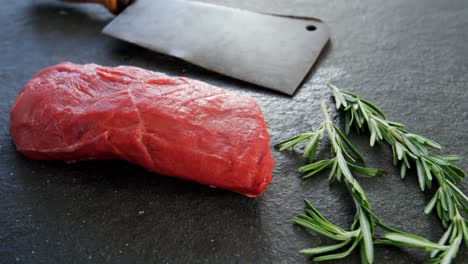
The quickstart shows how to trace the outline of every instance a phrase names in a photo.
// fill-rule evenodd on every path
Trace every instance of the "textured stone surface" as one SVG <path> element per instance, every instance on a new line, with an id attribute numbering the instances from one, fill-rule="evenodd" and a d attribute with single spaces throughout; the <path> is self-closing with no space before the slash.
<path id="1" fill-rule="evenodd" d="M 345 227 L 350 224 L 354 211 L 349 195 L 340 185 L 327 186 L 326 175 L 319 175 L 308 181 L 302 181 L 294 169 L 304 163 L 297 153 L 273 153 L 276 161 L 272 184 L 260 198 L 250 199 L 236 194 L 170 178 L 157 176 L 131 164 L 115 161 L 85 162 L 70 164 L 29 160 L 16 153 L 8 131 L 8 112 L 19 90 L 40 68 L 66 60 L 78 63 L 92 62 L 111 66 L 127 64 L 197 79 L 228 89 L 245 91 L 257 99 L 263 110 L 274 142 L 297 133 L 317 128 L 322 118 L 318 108 L 321 98 L 330 101 L 330 94 L 324 84 L 330 81 L 354 91 L 380 105 L 390 118 L 407 124 L 410 129 L 433 139 L 445 146 L 444 153 L 456 153 L 467 157 L 468 130 L 468 4 L 465 0 L 373 1 L 317 0 L 283 1 L 216 1 L 250 9 L 285 14 L 317 16 L 327 22 L 331 29 L 331 42 L 305 82 L 294 97 L 285 96 L 209 72 L 181 61 L 103 36 L 98 32 L 112 17 L 102 8 L 89 5 L 77 6 L 62 4 L 56 1 L 29 1 L 13 1 L 0 9 L 0 90 L 0 263 L 305 263 L 309 260 L 296 252 L 301 248 L 326 244 L 330 241 L 291 224 L 291 218 L 303 210 L 302 198 L 307 197 L 334 222 Z M 389 149 L 385 146 L 369 149 L 366 136 L 352 136 L 353 140 L 371 165 L 387 170 L 389 175 L 376 179 L 361 179 L 362 184 L 376 212 L 389 224 L 436 240 L 443 233 L 435 215 L 425 216 L 422 210 L 431 195 L 420 193 L 413 173 L 403 182 L 392 167 Z M 422 262 L 426 256 L 418 251 L 376 247 L 376 263 L 407 263 Z M 358 255 L 354 255 L 341 263 L 359 263 Z M 457 259 L 460 264 L 468 255 L 464 248 Z M 329 153 L 324 142 L 321 155 Z M 459 165 L 467 171 L 467 161 Z M 331 111 L 336 120 L 341 121 L 338 115 Z M 462 188 L 466 193 L 468 188 L 465 182 Z"/>

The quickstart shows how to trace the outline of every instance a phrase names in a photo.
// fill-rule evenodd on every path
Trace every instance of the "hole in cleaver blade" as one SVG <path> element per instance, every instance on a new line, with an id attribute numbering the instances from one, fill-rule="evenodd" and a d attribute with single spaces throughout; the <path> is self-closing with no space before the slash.
<path id="1" fill-rule="evenodd" d="M 286 17 L 261 13 L 193 1 L 173 0 L 137 0 L 112 21 L 103 29 L 103 33 L 147 48 L 159 52 L 174 56 L 197 65 L 219 73 L 291 95 L 294 93 L 316 60 L 329 37 L 328 27 L 324 23 L 314 19 Z"/>

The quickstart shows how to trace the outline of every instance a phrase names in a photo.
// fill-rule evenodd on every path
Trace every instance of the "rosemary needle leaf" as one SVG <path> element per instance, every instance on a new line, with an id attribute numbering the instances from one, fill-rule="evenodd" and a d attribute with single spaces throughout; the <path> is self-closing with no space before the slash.
<path id="1" fill-rule="evenodd" d="M 358 100 L 360 101 L 357 101 L 357 104 L 361 110 L 361 115 L 362 113 L 363 118 L 365 121 L 369 121 L 369 115 L 366 111 L 362 111 L 365 109 L 363 104 L 362 101 Z"/>
<path id="2" fill-rule="evenodd" d="M 404 142 L 409 149 L 414 155 L 419 156 L 420 154 L 420 153 L 419 149 L 415 146 L 412 140 L 406 135 L 402 137 Z"/>
<path id="3" fill-rule="evenodd" d="M 403 145 L 402 147 L 401 143 L 397 142 L 395 142 L 395 148 L 397 155 L 398 160 L 401 160 L 403 157 Z"/>
<path id="4" fill-rule="evenodd" d="M 425 189 L 425 174 L 424 176 L 425 171 L 423 170 L 421 161 L 418 159 L 417 161 L 416 159 L 416 164 L 418 179 L 420 187 L 420 188 L 423 192 Z"/>
<path id="5" fill-rule="evenodd" d="M 305 209 L 307 215 L 298 215 L 297 217 L 301 219 L 312 223 L 322 228 L 326 231 L 332 233 L 330 234 L 334 234 L 338 235 L 342 237 L 346 237 L 348 236 L 346 232 L 345 231 L 330 223 L 326 220 L 324 220 L 318 217 L 315 213 L 308 209 Z"/>
<path id="6" fill-rule="evenodd" d="M 336 152 L 336 158 L 341 171 L 348 181 L 352 183 L 354 180 L 352 175 L 342 154 L 340 153 L 342 152 L 338 152 L 337 154 Z"/>
<path id="7" fill-rule="evenodd" d="M 449 161 L 448 161 L 441 156 L 438 156 L 430 154 L 425 157 L 429 160 L 437 164 L 446 166 L 450 165 Z"/>
<path id="8" fill-rule="evenodd" d="M 303 166 L 299 168 L 298 167 L 298 172 L 302 173 L 307 172 L 313 170 L 314 170 L 323 166 L 325 166 L 325 167 L 331 164 L 334 160 L 332 159 L 327 159 L 325 160 L 321 160 L 314 163 Z"/>
<path id="9" fill-rule="evenodd" d="M 447 211 L 448 209 L 447 200 L 447 196 L 446 196 L 444 191 L 441 191 L 437 194 L 439 194 L 440 205 L 441 204 L 444 211 Z"/>
<path id="10" fill-rule="evenodd" d="M 425 172 L 425 177 L 426 175 L 427 179 L 429 182 L 432 181 L 432 175 L 430 170 L 425 160 L 426 159 L 421 159 L 421 163 L 423 168 Z"/>
<path id="11" fill-rule="evenodd" d="M 326 220 L 324 220 L 318 217 L 314 212 L 309 209 L 305 209 L 305 212 L 310 216 L 322 227 L 328 231 L 332 233 L 340 234 L 341 235 L 346 236 L 346 231 L 345 231 L 338 227 L 330 223 Z"/>
<path id="12" fill-rule="evenodd" d="M 292 148 L 303 141 L 309 138 L 314 135 L 311 133 L 306 133 L 288 139 L 278 143 L 273 146 L 278 149 L 281 151 Z"/>
<path id="13" fill-rule="evenodd" d="M 386 120 L 389 125 L 399 128 L 403 128 L 406 126 L 402 124 L 397 122 Z"/>
<path id="14" fill-rule="evenodd" d="M 312 211 L 323 220 L 327 221 L 323 215 L 306 199 L 304 199 L 304 201 L 306 208 Z"/>
<path id="15" fill-rule="evenodd" d="M 405 164 L 402 164 L 401 167 L 400 174 L 402 179 L 404 179 L 406 175 L 407 168 Z"/>
<path id="16" fill-rule="evenodd" d="M 442 146 L 436 142 L 427 138 L 423 137 L 424 136 L 419 136 L 423 141 L 422 143 L 425 145 L 435 149 L 441 150 L 442 148 Z"/>
<path id="17" fill-rule="evenodd" d="M 308 218 L 307 216 L 301 215 L 301 217 L 294 217 L 293 220 L 295 223 L 307 229 L 309 229 L 321 234 L 329 238 L 336 240 L 343 241 L 349 239 L 346 237 L 342 236 L 333 234 L 327 231 L 326 231 L 318 225 L 312 221 L 307 220 L 302 218 Z"/>
<path id="18" fill-rule="evenodd" d="M 424 210 L 425 214 L 429 214 L 432 210 L 436 204 L 438 197 L 438 192 L 436 192 L 432 199 L 430 201 L 427 205 Z"/>
<path id="19" fill-rule="evenodd" d="M 370 229 L 370 226 L 369 221 L 365 213 L 361 208 L 359 211 L 359 218 L 362 231 L 365 250 L 365 254 L 368 261 L 368 262 L 372 263 L 373 261 L 374 255 L 372 233 Z"/>
<path id="20" fill-rule="evenodd" d="M 359 243 L 361 239 L 359 238 L 360 239 L 355 239 L 353 243 L 349 249 L 341 253 L 327 255 L 314 258 L 313 260 L 318 262 L 321 261 L 331 260 L 344 258 L 345 257 L 349 255 L 355 248 Z"/>
<path id="21" fill-rule="evenodd" d="M 449 219 L 453 219 L 455 215 L 455 206 L 450 193 L 449 192 L 445 192 L 447 202 L 448 212 Z"/>
<path id="22" fill-rule="evenodd" d="M 315 158 L 318 146 L 319 140 L 321 136 L 323 130 L 319 130 L 318 132 L 314 134 L 306 145 L 303 156 L 309 160 L 309 161 L 313 161 Z"/>
<path id="23" fill-rule="evenodd" d="M 305 249 L 298 251 L 301 253 L 305 255 L 315 255 L 325 253 L 339 249 L 343 247 L 351 242 L 351 240 L 346 240 L 344 242 L 332 245 L 318 247 Z"/>
<path id="24" fill-rule="evenodd" d="M 348 112 L 347 114 L 346 112 L 345 119 L 345 134 L 348 135 L 349 135 L 350 130 L 354 117 L 354 115 L 353 114 Z"/>
<path id="25" fill-rule="evenodd" d="M 445 156 L 441 156 L 441 158 L 445 159 L 445 160 L 450 162 L 451 161 L 459 161 L 463 159 L 464 158 L 458 155 L 443 155 Z"/>
<path id="26" fill-rule="evenodd" d="M 376 134 L 375 129 L 371 129 L 372 131 L 371 130 L 370 142 L 370 146 L 374 146 L 376 139 Z"/>
<path id="27" fill-rule="evenodd" d="M 348 167 L 349 167 L 351 171 L 364 175 L 371 176 L 382 176 L 385 172 L 382 170 L 374 168 L 360 167 L 362 166 L 355 165 L 348 162 Z"/>
<path id="28" fill-rule="evenodd" d="M 449 236 L 449 242 L 453 242 L 456 237 L 459 230 L 458 229 L 457 224 L 456 226 L 454 223 L 453 228 L 450 238 Z"/>
<path id="29" fill-rule="evenodd" d="M 388 233 L 384 235 L 384 239 L 380 240 L 379 243 L 382 244 L 403 245 L 407 247 L 412 247 L 421 248 L 427 250 L 443 250 L 447 248 L 447 247 L 438 244 L 430 241 L 418 236 L 406 233 L 400 232 L 402 233 Z"/>
<path id="30" fill-rule="evenodd" d="M 333 177 L 336 173 L 337 171 L 338 163 L 335 161 L 333 164 L 333 165 L 328 177 L 328 181 L 331 183 L 333 181 Z"/>
<path id="31" fill-rule="evenodd" d="M 398 165 L 398 159 L 396 150 L 396 146 L 394 145 L 390 146 L 392 147 L 392 153 L 393 161 L 393 165 L 396 166 Z"/>

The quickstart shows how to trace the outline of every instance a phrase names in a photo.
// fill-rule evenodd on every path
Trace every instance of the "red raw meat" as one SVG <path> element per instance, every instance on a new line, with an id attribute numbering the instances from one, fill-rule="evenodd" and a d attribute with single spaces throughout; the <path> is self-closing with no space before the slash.
<path id="1" fill-rule="evenodd" d="M 274 162 L 269 147 L 269 137 L 262 113 L 256 102 L 249 95 L 224 90 L 192 79 L 171 77 L 163 74 L 134 67 L 124 66 L 112 68 L 93 64 L 79 65 L 65 62 L 42 70 L 27 83 L 18 96 L 10 114 L 10 131 L 18 151 L 33 159 L 72 161 L 102 159 L 122 159 L 142 166 L 151 171 L 234 191 L 249 196 L 259 196 L 270 182 Z"/>

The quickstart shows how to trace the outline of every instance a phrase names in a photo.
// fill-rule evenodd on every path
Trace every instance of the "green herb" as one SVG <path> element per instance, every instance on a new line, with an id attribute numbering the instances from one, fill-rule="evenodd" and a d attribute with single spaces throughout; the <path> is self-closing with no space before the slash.
<path id="1" fill-rule="evenodd" d="M 342 110 L 346 113 L 345 120 L 346 133 L 348 134 L 353 125 L 359 131 L 363 131 L 366 127 L 370 134 L 370 145 L 373 146 L 377 142 L 385 142 L 392 147 L 394 166 L 400 165 L 401 171 L 401 177 L 404 178 L 408 169 L 412 166 L 416 168 L 416 172 L 421 190 L 430 189 L 434 181 L 438 184 L 438 189 L 424 210 L 427 215 L 436 207 L 437 214 L 446 230 L 439 242 L 440 245 L 449 245 L 449 250 L 444 251 L 434 250 L 430 256 L 437 262 L 448 263 L 457 255 L 462 239 L 468 247 L 467 220 L 461 216 L 460 211 L 468 212 L 468 198 L 456 185 L 466 177 L 466 173 L 452 163 L 462 158 L 456 155 L 437 155 L 430 153 L 431 149 L 441 150 L 441 145 L 425 137 L 407 131 L 404 125 L 396 122 L 389 121 L 382 110 L 368 101 L 352 93 L 340 90 L 336 87 L 329 84 L 334 96 L 337 109 Z"/>
<path id="2" fill-rule="evenodd" d="M 305 210 L 306 214 L 299 215 L 293 219 L 295 223 L 305 228 L 337 241 L 336 244 L 300 250 L 302 254 L 314 256 L 314 261 L 320 261 L 338 259 L 346 257 L 359 245 L 363 263 L 372 263 L 374 259 L 374 243 L 397 245 L 405 247 L 414 247 L 429 250 L 439 250 L 444 254 L 449 251 L 449 247 L 432 242 L 418 236 L 399 231 L 386 225 L 373 212 L 365 193 L 354 176 L 354 174 L 361 174 L 369 176 L 382 176 L 383 171 L 356 165 L 356 160 L 365 161 L 362 156 L 335 124 L 331 122 L 325 105 L 323 101 L 321 106 L 324 117 L 324 121 L 316 133 L 305 133 L 279 143 L 275 146 L 280 150 L 290 149 L 305 141 L 304 156 L 310 163 L 297 169 L 300 173 L 305 173 L 304 178 L 310 177 L 327 168 L 331 168 L 329 175 L 329 182 L 337 181 L 345 184 L 352 196 L 356 207 L 356 215 L 348 232 L 328 221 L 309 201 L 305 200 L 306 206 Z M 325 130 L 331 142 L 332 158 L 314 162 L 319 141 Z M 389 232 L 380 240 L 375 240 L 375 229 L 376 225 Z"/>

